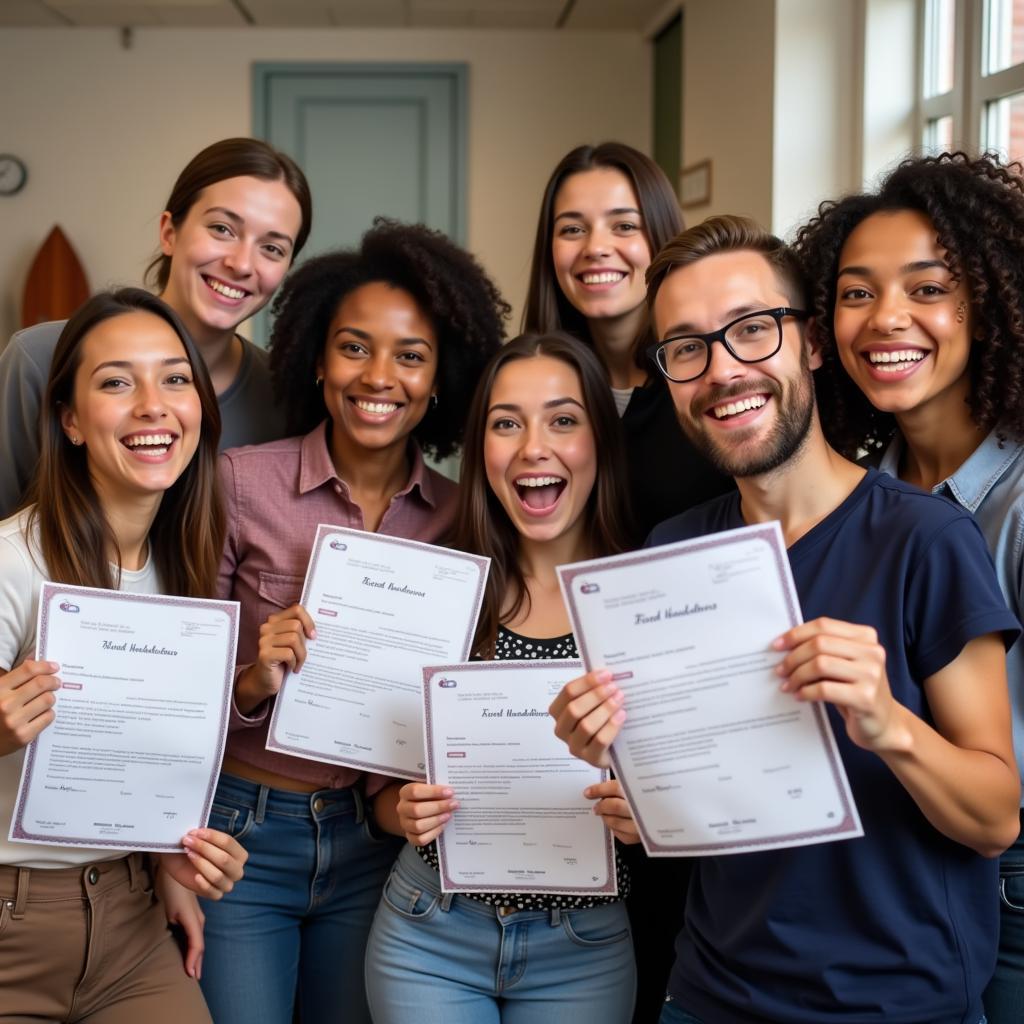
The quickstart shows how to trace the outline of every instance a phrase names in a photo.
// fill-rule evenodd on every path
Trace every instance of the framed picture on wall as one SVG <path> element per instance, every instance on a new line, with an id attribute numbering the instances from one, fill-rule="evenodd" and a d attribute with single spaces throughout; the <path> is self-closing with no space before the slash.
<path id="1" fill-rule="evenodd" d="M 711 160 L 707 159 L 684 168 L 680 171 L 680 185 L 679 190 L 680 206 L 684 208 L 703 205 L 711 202 L 711 188 L 712 166 Z"/>

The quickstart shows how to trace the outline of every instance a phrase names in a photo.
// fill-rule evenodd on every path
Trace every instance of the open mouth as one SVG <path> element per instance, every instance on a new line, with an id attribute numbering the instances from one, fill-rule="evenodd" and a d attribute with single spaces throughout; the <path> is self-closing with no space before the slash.
<path id="1" fill-rule="evenodd" d="M 203 274 L 202 277 L 207 286 L 216 293 L 226 299 L 237 302 L 249 296 L 250 292 L 237 286 L 231 285 L 221 280 L 211 276 Z"/>
<path id="2" fill-rule="evenodd" d="M 518 477 L 514 482 L 514 486 L 521 503 L 525 509 L 534 514 L 544 514 L 550 512 L 557 504 L 568 483 L 564 478 L 551 475 Z"/>
<path id="3" fill-rule="evenodd" d="M 890 374 L 897 374 L 912 370 L 927 357 L 928 351 L 912 348 L 905 348 L 897 350 L 868 350 L 862 354 L 872 370 L 881 375 Z"/>
<path id="4" fill-rule="evenodd" d="M 768 403 L 768 395 L 756 394 L 728 400 L 711 406 L 706 410 L 706 414 L 719 421 L 734 419 L 761 408 Z"/>
<path id="5" fill-rule="evenodd" d="M 121 444 L 127 448 L 132 454 L 144 459 L 159 459 L 167 454 L 177 439 L 177 435 L 166 432 L 165 433 L 143 434 L 134 434 L 121 438 Z"/>

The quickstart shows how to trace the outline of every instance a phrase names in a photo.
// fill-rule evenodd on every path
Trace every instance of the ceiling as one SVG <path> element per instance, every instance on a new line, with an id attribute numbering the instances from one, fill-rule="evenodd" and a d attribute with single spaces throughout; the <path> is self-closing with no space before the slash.
<path id="1" fill-rule="evenodd" d="M 0 26 L 35 27 L 158 27 L 181 28 L 225 27 L 308 28 L 333 27 L 370 28 L 489 28 L 645 31 L 669 4 L 664 0 L 0 0 Z"/>

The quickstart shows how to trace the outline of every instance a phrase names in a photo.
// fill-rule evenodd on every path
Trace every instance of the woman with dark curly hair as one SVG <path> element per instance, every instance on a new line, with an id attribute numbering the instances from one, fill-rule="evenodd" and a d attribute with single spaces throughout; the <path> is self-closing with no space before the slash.
<path id="1" fill-rule="evenodd" d="M 823 425 L 834 446 L 850 457 L 862 448 L 880 458 L 880 468 L 922 488 L 945 496 L 974 514 L 990 546 L 1005 597 L 1018 619 L 1024 618 L 1024 180 L 1020 164 L 1002 165 L 995 156 L 944 155 L 907 160 L 885 178 L 878 191 L 823 204 L 816 217 L 798 233 L 797 247 L 813 285 L 813 303 L 823 360 L 816 382 Z M 1020 838 L 1001 861 L 1001 929 L 999 963 L 984 1000 L 990 1024 L 1018 1022 L 1024 1010 L 1024 843 Z M 1007 655 L 1018 765 L 1024 766 L 1024 651 L 1018 642 Z"/>
<path id="2" fill-rule="evenodd" d="M 566 331 L 591 346 L 602 362 L 620 414 L 626 441 L 629 493 L 639 541 L 661 521 L 730 489 L 732 484 L 700 456 L 681 433 L 665 380 L 653 370 L 644 353 L 653 340 L 647 318 L 645 273 L 654 255 L 684 228 L 676 194 L 660 167 L 640 151 L 616 141 L 575 147 L 555 166 L 542 197 L 522 330 L 534 332 Z"/>
<path id="3" fill-rule="evenodd" d="M 234 836 L 246 836 L 252 883 L 236 889 L 230 902 L 207 909 L 205 993 L 217 1024 L 288 1024 L 296 999 L 304 1021 L 370 1022 L 363 981 L 363 949 L 381 887 L 399 844 L 368 829 L 364 804 L 390 780 L 378 775 L 266 751 L 268 715 L 287 668 L 301 668 L 314 623 L 298 602 L 317 524 L 328 523 L 429 542 L 446 539 L 455 515 L 456 485 L 425 464 L 422 451 L 445 457 L 460 443 L 465 410 L 484 365 L 500 346 L 508 307 L 474 259 L 438 232 L 378 219 L 357 248 L 310 259 L 287 279 L 276 302 L 270 362 L 275 387 L 294 438 L 226 452 L 220 463 L 229 530 L 220 573 L 220 591 L 242 604 L 234 714 L 212 820 Z"/>
<path id="4" fill-rule="evenodd" d="M 555 569 L 560 564 L 621 552 L 626 545 L 622 440 L 616 411 L 600 364 L 592 352 L 576 339 L 558 333 L 520 336 L 502 349 L 486 369 L 470 408 L 454 545 L 492 559 L 473 655 L 488 659 L 566 659 L 579 657 Z M 633 1006 L 635 971 L 628 917 L 622 901 L 629 886 L 624 867 L 618 863 L 618 895 L 607 896 L 512 892 L 442 895 L 436 840 L 458 809 L 458 793 L 442 785 L 394 783 L 381 793 L 381 825 L 408 840 L 383 890 L 367 948 L 368 991 L 375 1024 L 402 1024 L 414 1020 L 452 1024 L 576 1024 L 628 1024 Z M 613 834 L 629 844 L 639 841 L 618 782 L 612 779 L 585 791 Z"/>

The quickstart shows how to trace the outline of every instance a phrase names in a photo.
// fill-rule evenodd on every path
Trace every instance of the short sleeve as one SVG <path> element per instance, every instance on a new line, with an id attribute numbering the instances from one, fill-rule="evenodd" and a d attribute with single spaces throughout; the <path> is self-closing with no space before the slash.
<path id="1" fill-rule="evenodd" d="M 912 565 L 907 581 L 905 626 L 908 657 L 914 677 L 924 681 L 954 660 L 971 640 L 989 633 L 1000 633 L 1008 650 L 1020 632 L 1020 624 L 1008 608 L 1000 587 L 988 548 L 977 524 L 968 516 L 960 515 L 940 527 Z"/>
<path id="2" fill-rule="evenodd" d="M 38 576 L 24 551 L 7 537 L 0 537 L 0 670 L 10 671 L 32 654 L 35 641 L 35 608 L 34 590 L 37 585 Z"/>

